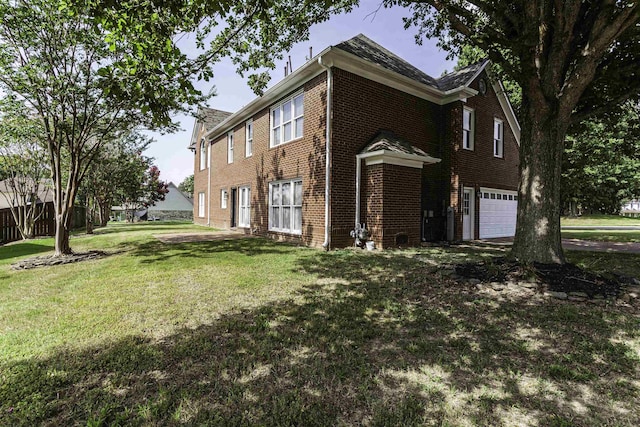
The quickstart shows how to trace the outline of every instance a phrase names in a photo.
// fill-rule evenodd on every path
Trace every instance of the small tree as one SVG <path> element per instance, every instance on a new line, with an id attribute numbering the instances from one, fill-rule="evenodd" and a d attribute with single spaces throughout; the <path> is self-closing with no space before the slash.
<path id="1" fill-rule="evenodd" d="M 49 173 L 47 166 L 46 152 L 42 146 L 42 129 L 39 121 L 29 117 L 21 104 L 11 99 L 4 99 L 0 104 L 1 115 L 0 122 L 0 178 L 1 182 L 0 192 L 10 208 L 11 213 L 22 238 L 27 239 L 34 237 L 34 229 L 36 221 L 45 214 L 46 208 L 45 202 L 50 190 L 47 180 Z"/>
<path id="2" fill-rule="evenodd" d="M 186 193 L 191 198 L 193 198 L 194 190 L 194 176 L 193 174 L 188 176 L 179 184 L 178 189 L 184 193 Z"/>
<path id="3" fill-rule="evenodd" d="M 53 185 L 56 229 L 55 256 L 70 253 L 69 237 L 74 203 L 82 180 L 95 156 L 113 133 L 136 125 L 169 124 L 169 112 L 180 108 L 186 101 L 194 103 L 198 101 L 197 92 L 168 69 L 159 70 L 151 75 L 141 66 L 128 62 L 132 50 L 141 49 L 137 54 L 144 55 L 144 49 L 118 40 L 92 17 L 86 4 L 74 4 L 73 9 L 69 9 L 69 3 L 46 0 L 16 1 L 0 0 L 0 82 L 4 91 L 24 101 L 34 114 L 41 120 Z"/>
<path id="4" fill-rule="evenodd" d="M 121 195 L 122 199 L 122 203 L 126 210 L 127 221 L 133 221 L 135 211 L 144 209 L 155 204 L 155 202 L 164 200 L 168 190 L 168 184 L 160 179 L 160 172 L 156 165 L 152 165 L 135 178 L 129 180 L 126 186 L 123 186 Z M 145 163 L 145 159 L 142 159 L 141 165 Z M 146 162 L 150 162 L 150 159 L 146 159 Z"/>
<path id="5" fill-rule="evenodd" d="M 136 131 L 132 131 L 115 137 L 103 145 L 88 170 L 82 185 L 81 192 L 85 199 L 87 207 L 87 223 L 94 221 L 97 216 L 99 226 L 106 226 L 111 208 L 120 199 L 119 195 L 131 180 L 132 186 L 141 185 L 144 171 L 148 168 L 151 160 L 140 154 L 151 144 L 152 139 Z"/>

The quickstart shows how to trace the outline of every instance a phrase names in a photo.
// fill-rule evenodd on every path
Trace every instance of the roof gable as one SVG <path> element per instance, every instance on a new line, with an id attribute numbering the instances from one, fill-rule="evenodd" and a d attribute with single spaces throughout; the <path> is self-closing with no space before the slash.
<path id="1" fill-rule="evenodd" d="M 196 139 L 201 130 L 204 128 L 205 132 L 209 131 L 215 128 L 218 124 L 222 122 L 233 113 L 201 106 L 200 106 L 196 114 L 196 118 L 190 144 L 188 149 L 195 149 L 197 143 Z"/>
<path id="2" fill-rule="evenodd" d="M 438 87 L 444 91 L 455 89 L 464 86 L 469 86 L 475 79 L 485 68 L 489 63 L 487 59 L 467 66 L 460 69 L 444 75 L 437 80 Z"/>

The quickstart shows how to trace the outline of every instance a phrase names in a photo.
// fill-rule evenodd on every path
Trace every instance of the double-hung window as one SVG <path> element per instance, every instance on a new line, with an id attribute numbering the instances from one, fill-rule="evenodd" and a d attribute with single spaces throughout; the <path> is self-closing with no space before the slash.
<path id="1" fill-rule="evenodd" d="M 204 218 L 205 214 L 205 193 L 203 192 L 199 192 L 198 195 L 198 215 L 200 218 Z"/>
<path id="2" fill-rule="evenodd" d="M 231 131 L 227 133 L 228 154 L 228 162 L 229 164 L 233 163 L 234 153 L 234 136 L 233 131 Z"/>
<path id="3" fill-rule="evenodd" d="M 494 157 L 502 158 L 504 155 L 503 127 L 503 122 L 498 119 L 494 119 L 494 135 L 493 139 L 494 143 L 493 142 L 494 150 Z"/>
<path id="4" fill-rule="evenodd" d="M 246 122 L 245 129 L 246 140 L 245 141 L 245 157 L 249 157 L 252 156 L 253 140 L 253 122 L 254 121 L 250 120 Z"/>
<path id="5" fill-rule="evenodd" d="M 474 150 L 474 125 L 475 117 L 474 110 L 466 107 L 463 110 L 463 148 L 469 150 Z"/>
<path id="6" fill-rule="evenodd" d="M 242 187 L 239 189 L 240 193 L 239 208 L 240 206 L 239 215 L 239 227 L 250 227 L 250 187 Z"/>
<path id="7" fill-rule="evenodd" d="M 293 180 L 269 183 L 269 199 L 270 203 L 269 210 L 269 229 L 273 231 L 278 231 L 296 234 L 301 234 L 302 230 L 302 181 L 297 179 Z"/>
<path id="8" fill-rule="evenodd" d="M 221 209 L 225 209 L 227 208 L 228 196 L 228 192 L 226 189 L 222 189 L 220 194 L 222 195 L 220 197 L 221 203 L 220 202 Z"/>
<path id="9" fill-rule="evenodd" d="M 289 98 L 279 104 L 271 108 L 271 123 L 270 146 L 275 147 L 282 144 L 303 136 L 304 120 L 304 93 L 299 93 Z"/>
<path id="10" fill-rule="evenodd" d="M 206 168 L 207 162 L 207 149 L 205 139 L 203 138 L 200 143 L 200 170 L 204 170 Z"/>

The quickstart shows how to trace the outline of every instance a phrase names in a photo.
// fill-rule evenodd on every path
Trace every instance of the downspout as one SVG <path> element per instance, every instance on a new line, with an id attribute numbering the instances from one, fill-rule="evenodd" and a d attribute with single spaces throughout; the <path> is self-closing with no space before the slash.
<path id="1" fill-rule="evenodd" d="M 360 196 L 361 174 L 361 164 L 362 160 L 359 153 L 356 157 L 356 166 L 355 187 L 356 192 L 355 197 L 355 228 L 358 229 L 360 222 Z"/>
<path id="2" fill-rule="evenodd" d="M 211 226 L 210 219 L 211 194 L 211 143 L 207 141 L 207 163 L 208 169 L 207 190 L 208 194 L 207 195 L 207 226 Z"/>
<path id="3" fill-rule="evenodd" d="M 326 143 L 325 154 L 326 159 L 325 172 L 325 232 L 324 241 L 322 245 L 328 251 L 330 247 L 330 229 L 331 225 L 330 214 L 330 199 L 331 155 L 332 115 L 332 89 L 333 83 L 332 64 L 324 64 L 322 61 L 322 56 L 318 56 L 318 64 L 327 70 L 326 121 L 326 134 L 325 139 Z"/>

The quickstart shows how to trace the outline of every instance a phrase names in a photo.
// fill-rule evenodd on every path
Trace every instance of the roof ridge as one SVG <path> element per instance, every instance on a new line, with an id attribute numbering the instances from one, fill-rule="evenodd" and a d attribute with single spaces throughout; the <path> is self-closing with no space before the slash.
<path id="1" fill-rule="evenodd" d="M 334 47 L 373 63 L 419 81 L 438 89 L 437 80 L 402 57 L 379 44 L 361 33 L 357 35 L 334 46 Z M 365 52 L 365 47 L 357 44 L 365 45 L 372 48 Z"/>

